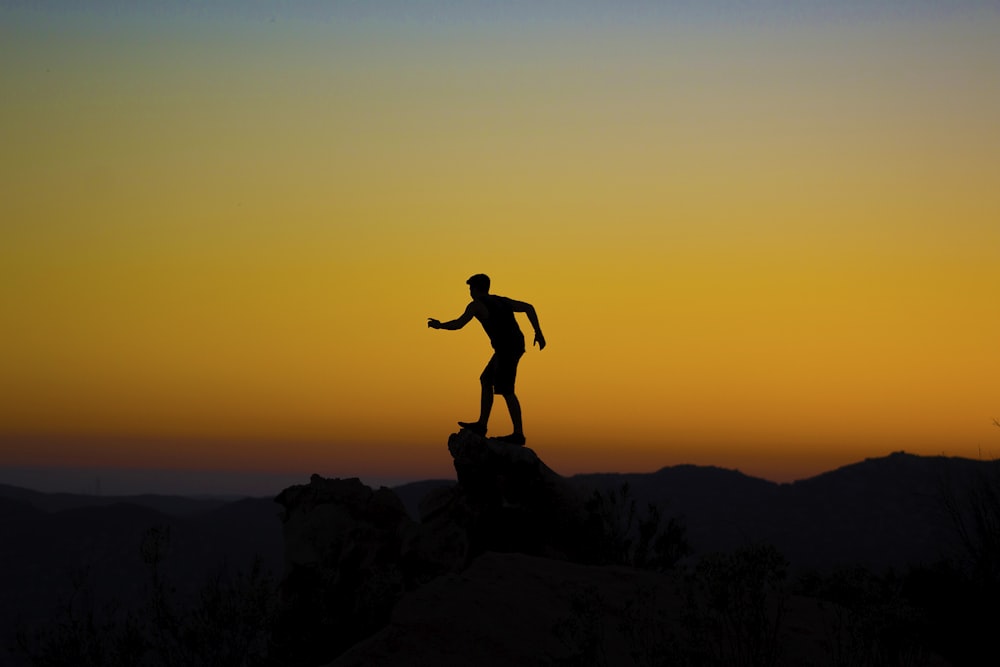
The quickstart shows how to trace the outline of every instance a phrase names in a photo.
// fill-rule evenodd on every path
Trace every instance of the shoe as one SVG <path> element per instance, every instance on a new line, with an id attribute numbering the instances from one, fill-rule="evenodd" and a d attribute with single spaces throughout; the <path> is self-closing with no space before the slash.
<path id="1" fill-rule="evenodd" d="M 462 429 L 468 430 L 481 436 L 485 436 L 487 430 L 487 426 L 478 422 L 467 422 L 459 421 L 458 424 Z"/>
<path id="2" fill-rule="evenodd" d="M 521 446 L 525 445 L 526 440 L 523 434 L 512 433 L 512 434 L 494 438 L 494 440 L 508 444 Z"/>

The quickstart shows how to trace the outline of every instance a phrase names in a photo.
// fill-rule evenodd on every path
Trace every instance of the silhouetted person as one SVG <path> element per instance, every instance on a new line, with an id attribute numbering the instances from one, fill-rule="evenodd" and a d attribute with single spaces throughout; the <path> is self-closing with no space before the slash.
<path id="1" fill-rule="evenodd" d="M 525 340 L 515 317 L 514 312 L 525 312 L 534 329 L 534 343 L 542 350 L 546 344 L 534 307 L 530 304 L 489 293 L 490 279 L 484 274 L 477 274 L 467 279 L 472 299 L 461 316 L 453 320 L 443 323 L 433 318 L 428 318 L 428 327 L 436 329 L 457 330 L 462 328 L 474 317 L 480 322 L 490 339 L 494 353 L 480 377 L 481 387 L 481 409 L 479 419 L 475 422 L 457 422 L 462 427 L 485 436 L 495 393 L 504 396 L 513 426 L 513 433 L 496 439 L 510 444 L 525 445 L 520 404 L 514 390 L 518 362 L 525 351 Z"/>

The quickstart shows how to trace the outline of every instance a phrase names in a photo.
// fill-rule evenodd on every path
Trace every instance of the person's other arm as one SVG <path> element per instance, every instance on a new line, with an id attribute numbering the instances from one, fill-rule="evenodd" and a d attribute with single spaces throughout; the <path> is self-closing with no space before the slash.
<path id="1" fill-rule="evenodd" d="M 472 301 L 458 318 L 443 323 L 436 319 L 432 318 L 428 318 L 427 326 L 434 329 L 457 330 L 462 328 L 478 313 L 485 310 L 486 307 L 476 301 Z"/>
<path id="2" fill-rule="evenodd" d="M 529 303 L 513 300 L 511 300 L 511 306 L 514 312 L 521 312 L 525 313 L 534 330 L 534 340 L 533 344 L 537 344 L 540 350 L 544 349 L 546 342 L 541 330 L 537 315 L 533 306 Z"/>

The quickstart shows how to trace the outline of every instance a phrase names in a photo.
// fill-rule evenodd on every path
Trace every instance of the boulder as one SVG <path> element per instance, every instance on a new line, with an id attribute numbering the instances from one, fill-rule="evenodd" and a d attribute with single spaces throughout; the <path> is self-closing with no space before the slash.
<path id="1" fill-rule="evenodd" d="M 454 460 L 458 483 L 451 491 L 452 497 L 447 504 L 449 520 L 462 526 L 468 538 L 470 559 L 486 551 L 514 552 L 572 560 L 584 559 L 586 546 L 580 539 L 585 516 L 583 499 L 578 489 L 553 471 L 530 448 L 507 444 L 480 436 L 467 429 L 449 436 L 448 448 Z M 437 520 L 437 515 L 430 513 L 422 519 L 425 523 Z"/>

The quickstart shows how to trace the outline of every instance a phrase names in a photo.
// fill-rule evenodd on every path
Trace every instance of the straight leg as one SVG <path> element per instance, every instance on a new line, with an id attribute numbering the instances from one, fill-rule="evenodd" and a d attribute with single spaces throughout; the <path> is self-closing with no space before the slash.
<path id="1" fill-rule="evenodd" d="M 487 425 L 492 409 L 494 398 L 493 388 L 492 384 L 485 381 L 481 381 L 481 406 L 479 419 L 479 423 L 485 427 Z"/>
<path id="2" fill-rule="evenodd" d="M 521 408 L 519 400 L 513 392 L 503 394 L 506 402 L 512 423 L 514 435 L 523 436 L 523 429 Z"/>

